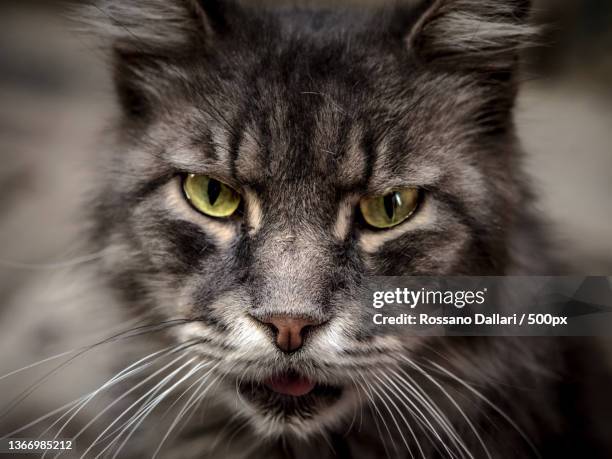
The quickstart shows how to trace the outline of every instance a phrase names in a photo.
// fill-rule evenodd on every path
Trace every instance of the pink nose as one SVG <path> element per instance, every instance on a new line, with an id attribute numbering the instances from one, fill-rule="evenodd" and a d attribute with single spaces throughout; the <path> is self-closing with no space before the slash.
<path id="1" fill-rule="evenodd" d="M 313 327 L 320 325 L 320 322 L 307 318 L 297 318 L 285 316 L 275 316 L 262 321 L 270 326 L 275 334 L 275 341 L 278 348 L 284 352 L 288 353 L 293 352 L 302 347 L 304 339 L 304 334 L 307 329 Z"/>

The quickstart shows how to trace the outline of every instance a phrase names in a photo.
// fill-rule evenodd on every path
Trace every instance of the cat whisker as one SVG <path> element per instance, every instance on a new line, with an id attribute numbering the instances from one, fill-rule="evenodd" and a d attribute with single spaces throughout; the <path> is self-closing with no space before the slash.
<path id="1" fill-rule="evenodd" d="M 398 452 L 397 445 L 396 445 L 392 434 L 389 428 L 370 391 L 373 391 L 372 385 L 362 376 L 364 375 L 359 375 L 364 383 L 365 393 L 367 397 L 370 401 L 371 405 L 375 412 L 373 418 L 376 420 L 376 415 L 378 415 L 383 424 L 388 435 L 392 446 L 397 456 Z M 388 457 L 391 457 L 384 441 L 383 445 L 386 451 Z M 382 438 L 382 433 L 379 428 L 378 421 L 375 421 L 376 426 Z"/>
<path id="2" fill-rule="evenodd" d="M 141 407 L 136 410 L 133 416 L 135 416 L 142 412 L 145 407 L 149 406 L 152 401 L 156 398 L 160 391 L 162 391 L 164 386 L 162 385 L 153 388 L 146 393 L 146 398 L 141 402 Z M 103 438 L 99 441 L 101 443 L 115 435 L 123 429 L 129 424 L 133 417 L 131 416 L 122 423 L 110 432 Z"/>
<path id="3" fill-rule="evenodd" d="M 372 376 L 377 379 L 379 383 L 374 383 L 373 386 L 374 390 L 378 393 L 379 397 L 390 416 L 400 436 L 412 459 L 416 458 L 415 457 L 409 443 L 405 437 L 403 431 L 398 422 L 391 409 L 385 400 L 386 398 L 395 409 L 395 411 L 399 414 L 414 440 L 423 458 L 425 458 L 421 446 L 409 422 L 387 393 L 385 385 L 380 384 L 380 379 L 376 374 L 372 373 Z"/>
<path id="4" fill-rule="evenodd" d="M 201 378 L 198 378 L 193 382 L 183 391 L 179 395 L 164 412 L 160 417 L 161 418 L 165 418 L 168 414 L 180 401 L 189 391 L 201 381 Z M 209 374 L 210 370 L 209 371 L 205 374 Z"/>
<path id="5" fill-rule="evenodd" d="M 77 266 L 86 263 L 102 258 L 106 249 L 105 249 L 98 252 L 77 257 L 70 260 L 47 263 L 32 263 L 15 261 L 4 259 L 0 259 L 0 267 L 24 270 L 50 270 L 66 268 Z"/>
<path id="6" fill-rule="evenodd" d="M 422 430 L 440 454 L 442 454 L 438 448 L 437 443 L 441 444 L 450 457 L 456 457 L 454 453 L 450 450 L 434 426 L 433 426 L 428 417 L 405 392 L 402 388 L 406 389 L 411 395 L 414 395 L 414 390 L 410 385 L 402 384 L 399 380 L 397 385 L 390 375 L 383 374 L 383 377 L 396 389 L 392 393 L 398 394 L 397 395 L 398 400 L 419 423 Z M 428 414 L 432 414 L 426 405 L 422 405 Z M 432 433 L 437 442 L 431 437 Z"/>
<path id="7" fill-rule="evenodd" d="M 337 456 L 337 453 L 330 440 L 330 434 L 321 426 L 317 429 L 319 433 L 319 434 L 330 450 L 332 455 L 335 457 Z"/>
<path id="8" fill-rule="evenodd" d="M 103 391 L 132 376 L 141 372 L 155 363 L 160 358 L 173 352 L 179 346 L 173 345 L 159 351 L 152 353 L 123 369 L 116 375 L 101 386 L 89 394 L 81 398 L 82 402 L 75 406 L 76 410 L 64 423 L 55 435 L 54 439 L 58 438 L 61 433 L 83 408 L 97 395 Z M 42 433 L 41 437 L 64 417 L 62 416 L 57 420 Z"/>
<path id="9" fill-rule="evenodd" d="M 444 445 L 443 441 L 434 427 L 430 423 L 428 418 L 416 405 L 411 398 L 406 395 L 402 389 L 395 384 L 392 378 L 383 373 L 382 376 L 386 381 L 379 381 L 389 389 L 390 394 L 393 394 L 399 403 L 410 415 L 416 422 L 419 428 L 435 448 L 440 452 L 437 445 L 440 443 Z M 451 457 L 455 457 L 446 447 L 447 453 Z M 432 433 L 435 438 L 432 437 Z"/>
<path id="10" fill-rule="evenodd" d="M 78 399 L 67 403 L 60 407 L 53 410 L 23 426 L 11 432 L 5 436 L 1 437 L 1 439 L 11 438 L 10 437 L 38 424 L 55 415 L 56 414 L 61 412 L 67 408 L 70 408 L 79 403 L 82 399 Z"/>
<path id="11" fill-rule="evenodd" d="M 100 412 L 91 420 L 84 426 L 82 428 L 73 438 L 75 440 L 82 435 L 82 433 L 107 411 L 117 402 L 114 401 L 104 409 Z M 152 375 L 141 383 L 133 387 L 134 391 L 138 387 L 139 387 L 143 384 L 149 379 L 150 379 L 156 375 Z M 81 403 L 81 401 L 87 398 L 91 394 L 89 394 L 72 403 L 72 404 L 76 404 Z M 67 414 L 65 413 L 62 417 L 53 423 L 56 424 L 60 420 Z M 58 453 L 55 457 L 57 457 L 62 453 Z M 158 371 L 161 371 L 165 368 L 163 368 Z M 122 397 L 118 398 L 121 399 Z"/>
<path id="12" fill-rule="evenodd" d="M 246 404 L 246 402 L 243 398 L 240 392 L 240 386 L 242 383 L 244 379 L 245 374 L 244 372 L 239 376 L 241 377 L 236 378 L 236 382 L 235 386 L 237 399 L 236 397 L 236 403 L 237 405 L 238 401 L 243 402 L 241 403 Z"/>
<path id="13" fill-rule="evenodd" d="M 464 458 L 466 454 L 473 459 L 473 456 L 461 438 L 452 425 L 449 419 L 427 393 L 412 378 L 408 373 L 401 369 L 398 370 L 408 378 L 409 382 L 401 375 L 392 369 L 390 370 L 400 383 L 409 390 L 427 411 L 431 414 L 438 424 L 444 431 L 452 442 L 458 449 L 458 453 Z"/>
<path id="14" fill-rule="evenodd" d="M 542 457 L 533 443 L 523 430 L 505 412 L 479 391 L 462 379 L 460 378 L 449 370 L 430 360 L 427 361 L 435 368 L 448 376 L 460 384 L 484 402 L 496 412 L 516 430 L 526 442 L 537 456 Z"/>
<path id="15" fill-rule="evenodd" d="M 360 422 L 359 431 L 361 431 L 363 427 L 363 411 L 364 405 L 362 396 L 360 388 L 358 388 L 355 380 L 351 375 L 351 379 L 353 383 L 357 390 L 358 397 L 360 402 Z"/>
<path id="16" fill-rule="evenodd" d="M 208 390 L 214 386 L 217 383 L 223 380 L 235 367 L 237 362 L 235 362 L 232 366 L 218 377 L 214 380 L 204 392 L 193 402 L 191 407 L 186 408 L 186 414 L 190 409 L 192 413 L 188 415 L 183 424 L 187 424 L 195 413 L 199 410 L 201 405 L 205 399 L 205 396 Z"/>
<path id="17" fill-rule="evenodd" d="M 164 352 L 170 350 L 177 346 L 171 346 L 162 350 L 152 353 L 127 367 L 120 372 L 97 389 L 86 395 L 68 404 L 71 408 L 57 419 L 42 432 L 40 433 L 39 438 L 43 438 L 46 433 L 48 432 L 66 416 L 71 415 L 63 424 L 55 434 L 54 439 L 58 438 L 64 430 L 83 408 L 97 395 L 103 391 L 140 372 L 154 363 L 157 359 L 162 357 Z M 46 455 L 46 451 L 42 457 L 43 459 Z M 149 362 L 146 360 L 152 360 Z"/>
<path id="18" fill-rule="evenodd" d="M 191 418 L 197 411 L 206 394 L 210 391 L 219 380 L 223 379 L 224 375 L 218 375 L 201 393 L 200 390 L 203 385 L 207 382 L 210 374 L 223 362 L 219 361 L 202 376 L 195 381 L 190 387 L 198 383 L 200 383 L 186 402 L 180 412 L 179 412 L 158 446 L 152 457 L 154 458 L 158 455 L 169 436 L 182 420 L 184 421 L 184 425 L 188 424 Z M 185 419 L 184 417 L 191 409 L 191 413 Z"/>
<path id="19" fill-rule="evenodd" d="M 74 354 L 74 355 L 47 373 L 30 385 L 23 391 L 4 408 L 0 414 L 0 419 L 5 418 L 8 414 L 47 380 L 55 374 L 83 355 L 99 346 L 114 342 L 115 341 L 140 336 L 174 326 L 192 322 L 192 319 L 174 319 L 158 323 L 135 327 L 115 334 L 110 337 L 96 343 L 72 351 L 68 351 L 67 355 Z"/>
<path id="20" fill-rule="evenodd" d="M 76 440 L 94 423 L 109 410 L 127 396 L 170 367 L 186 357 L 186 353 L 183 353 L 150 375 L 142 381 L 136 384 L 115 399 L 79 430 L 73 438 Z M 87 452 L 109 431 L 111 427 L 117 423 L 121 419 L 133 408 L 151 392 L 149 391 L 123 411 L 123 413 L 118 417 L 106 428 L 98 436 L 92 443 Z M 175 372 L 178 370 L 172 370 Z"/>
<path id="21" fill-rule="evenodd" d="M 451 403 L 463 418 L 471 429 L 482 448 L 487 458 L 492 459 L 492 457 L 482 437 L 470 419 L 457 402 L 439 382 L 412 360 L 404 356 L 403 359 L 405 361 L 425 377 L 436 386 Z"/>
<path id="22" fill-rule="evenodd" d="M 133 416 L 128 425 L 117 437 L 118 440 L 128 428 L 129 429 L 131 424 L 134 424 L 129 432 L 114 453 L 113 458 L 116 458 L 120 452 L 127 443 L 131 437 L 152 411 L 174 391 L 178 387 L 201 369 L 209 364 L 209 362 L 205 362 L 197 365 L 180 378 L 170 387 L 164 390 L 160 395 L 156 396 L 154 400 L 150 402 L 148 407 L 144 407 L 140 411 L 140 413 Z M 189 364 L 194 360 L 192 359 L 187 363 Z"/>
<path id="23" fill-rule="evenodd" d="M 200 379 L 202 382 L 185 403 L 183 407 L 174 420 L 163 437 L 158 446 L 153 454 L 153 459 L 158 455 L 167 439 L 183 417 L 186 412 L 188 411 L 190 406 L 193 399 L 198 397 L 198 389 L 207 381 L 210 374 L 220 365 L 221 361 L 219 361 L 203 375 Z M 203 397 L 206 393 L 213 385 L 209 385 L 201 396 Z"/>
<path id="24" fill-rule="evenodd" d="M 195 390 L 193 394 L 200 394 L 195 396 L 192 400 L 190 405 L 186 404 L 184 408 L 184 413 L 180 416 L 184 416 L 185 414 L 189 413 L 183 422 L 184 425 L 188 424 L 193 415 L 199 410 L 201 403 L 204 399 L 204 397 L 200 391 L 206 381 L 200 378 L 199 382 L 201 382 Z M 215 378 L 212 382 L 204 391 L 204 395 L 206 394 L 209 388 L 210 388 L 217 382 L 218 378 Z M 191 413 L 188 412 L 191 411 Z"/>
<path id="25" fill-rule="evenodd" d="M 382 440 L 383 434 L 377 419 L 375 413 L 372 413 L 373 421 L 379 436 Z M 365 387 L 357 380 L 351 377 L 352 380 L 359 393 L 363 392 L 365 393 L 366 391 Z M 386 457 L 390 459 L 391 457 L 387 447 L 386 442 L 382 441 L 382 445 L 385 451 Z M 363 414 L 363 408 L 362 411 Z"/>
<path id="26" fill-rule="evenodd" d="M 108 445 L 101 450 L 95 457 L 100 457 L 116 443 L 120 440 L 123 435 L 127 433 L 126 437 L 116 451 L 115 456 L 125 444 L 151 411 L 161 402 L 170 391 L 186 377 L 184 375 L 168 389 L 164 389 L 162 393 L 158 395 L 150 402 L 148 406 L 141 406 L 135 413 L 131 415 L 128 422 Z M 117 421 L 121 419 L 129 413 L 131 409 L 141 403 L 150 393 L 166 386 L 184 369 L 190 365 L 196 359 L 194 357 L 183 363 L 160 381 L 148 392 L 134 402 L 127 408 L 112 422 L 103 431 L 90 445 L 80 458 L 86 458 L 88 452 L 97 444 L 103 436 Z M 193 369 L 187 372 L 186 375 L 191 376 Z M 176 361 L 185 356 L 184 354 L 171 363 Z"/>
<path id="27" fill-rule="evenodd" d="M 65 356 L 72 354 L 77 351 L 73 349 L 73 350 L 66 351 L 43 359 L 20 368 L 12 371 L 1 376 L 0 377 L 0 381 L 9 377 L 20 373 L 44 364 L 51 361 L 56 360 Z"/>
<path id="28" fill-rule="evenodd" d="M 357 415 L 357 409 L 358 409 L 357 405 L 354 405 L 353 410 L 353 415 L 350 423 L 345 432 L 345 434 L 347 434 L 352 431 L 356 421 Z M 355 383 L 352 377 L 352 376 L 349 375 L 352 384 L 356 394 L 358 395 L 359 399 L 359 408 L 361 408 L 362 404 L 360 393 L 360 392 Z"/>

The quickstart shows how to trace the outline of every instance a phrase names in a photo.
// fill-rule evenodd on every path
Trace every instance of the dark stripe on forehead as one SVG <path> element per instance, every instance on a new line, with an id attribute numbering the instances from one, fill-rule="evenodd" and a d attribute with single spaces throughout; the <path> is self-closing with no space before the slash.
<path id="1" fill-rule="evenodd" d="M 367 189 L 370 183 L 373 172 L 377 154 L 376 149 L 376 141 L 374 136 L 370 130 L 365 130 L 362 139 L 362 149 L 365 154 L 365 174 L 361 183 L 364 189 Z"/>
<path id="2" fill-rule="evenodd" d="M 345 116 L 341 120 L 338 132 L 338 151 L 342 152 L 342 156 L 345 157 L 348 151 L 351 146 L 350 141 L 350 133 L 352 121 L 349 117 Z"/>
<path id="3" fill-rule="evenodd" d="M 244 130 L 246 125 L 248 114 L 248 109 L 244 106 L 239 112 L 234 121 L 228 143 L 229 145 L 229 163 L 230 175 L 235 182 L 239 182 L 238 175 L 236 169 L 236 162 L 240 153 L 240 146 L 244 137 Z"/>
<path id="4" fill-rule="evenodd" d="M 364 132 L 359 124 L 350 119 L 346 118 L 342 122 L 346 125 L 342 127 L 340 144 L 342 153 L 337 162 L 336 175 L 337 181 L 336 185 L 339 190 L 346 192 L 359 192 L 367 187 L 368 178 L 371 173 L 368 167 L 368 155 L 365 150 Z"/>
<path id="5" fill-rule="evenodd" d="M 202 150 L 206 159 L 211 159 L 216 162 L 219 159 L 215 147 L 209 122 L 204 122 L 198 121 L 194 126 L 195 135 L 193 141 L 190 142 L 190 147 L 197 149 Z"/>
<path id="6" fill-rule="evenodd" d="M 264 117 L 260 116 L 257 121 L 258 128 L 260 137 L 260 143 L 262 147 L 260 154 L 264 155 L 263 156 L 263 161 L 265 168 L 263 172 L 263 176 L 266 177 L 271 174 L 271 170 L 270 166 L 272 159 L 272 150 L 271 152 L 272 136 L 271 131 Z"/>

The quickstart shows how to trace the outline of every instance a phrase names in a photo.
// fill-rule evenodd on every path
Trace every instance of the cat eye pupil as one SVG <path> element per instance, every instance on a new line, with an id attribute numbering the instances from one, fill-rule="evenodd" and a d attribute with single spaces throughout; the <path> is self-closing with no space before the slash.
<path id="1" fill-rule="evenodd" d="M 401 197 L 398 192 L 394 192 L 387 195 L 383 198 L 384 208 L 389 220 L 393 221 L 397 209 L 401 207 L 402 203 L 401 201 Z"/>
<path id="2" fill-rule="evenodd" d="M 208 183 L 208 191 L 207 189 L 209 201 L 212 206 L 214 206 L 218 198 L 221 193 L 221 185 L 217 180 L 211 179 Z"/>
<path id="3" fill-rule="evenodd" d="M 398 225 L 409 218 L 415 211 L 418 205 L 420 193 L 418 189 L 414 188 L 405 188 L 389 192 L 383 195 L 363 198 L 360 202 L 360 207 L 361 213 L 365 221 L 369 226 L 380 229 L 390 228 Z"/>
<path id="4" fill-rule="evenodd" d="M 237 211 L 241 202 L 241 196 L 234 189 L 220 181 L 205 175 L 189 174 L 183 178 L 183 188 L 184 194 L 188 202 L 198 211 L 210 217 L 223 218 L 229 217 Z"/>

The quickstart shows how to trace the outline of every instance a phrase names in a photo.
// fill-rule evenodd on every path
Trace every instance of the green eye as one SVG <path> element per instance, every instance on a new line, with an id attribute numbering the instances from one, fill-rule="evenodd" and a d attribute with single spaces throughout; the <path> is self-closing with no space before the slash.
<path id="1" fill-rule="evenodd" d="M 223 183 L 210 177 L 203 175 L 190 174 L 183 180 L 183 187 L 185 195 L 191 204 L 199 211 L 206 215 L 214 217 L 222 218 L 231 216 L 237 209 L 240 203 L 241 199 L 240 195 L 230 187 Z"/>
<path id="2" fill-rule="evenodd" d="M 392 191 L 382 196 L 364 198 L 360 202 L 360 209 L 364 219 L 370 226 L 381 229 L 394 227 L 409 218 L 417 208 L 419 200 L 419 189 L 408 188 L 406 189 Z"/>

